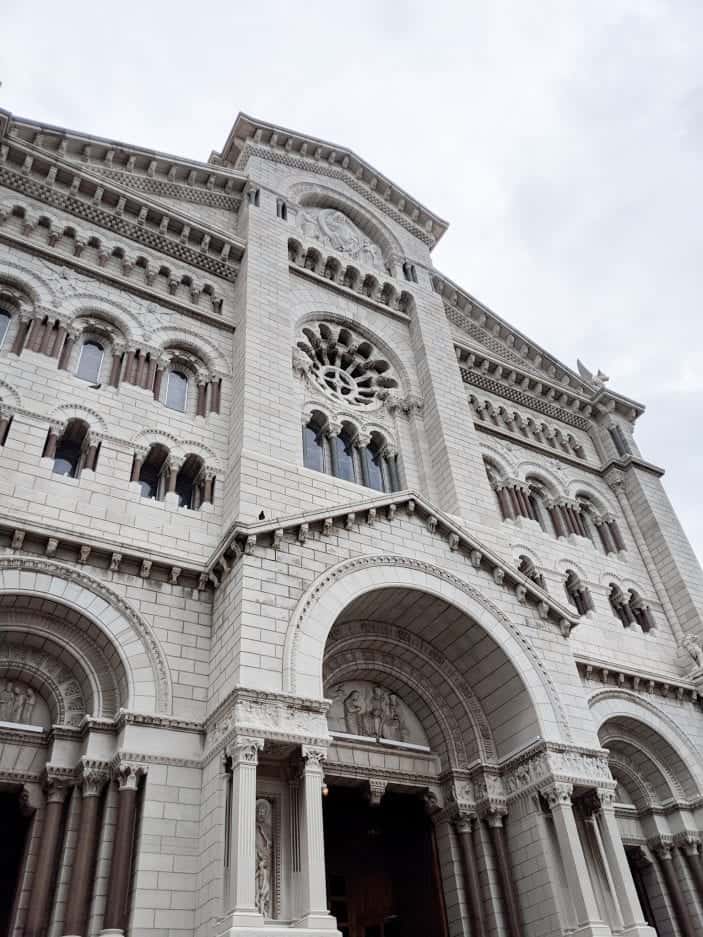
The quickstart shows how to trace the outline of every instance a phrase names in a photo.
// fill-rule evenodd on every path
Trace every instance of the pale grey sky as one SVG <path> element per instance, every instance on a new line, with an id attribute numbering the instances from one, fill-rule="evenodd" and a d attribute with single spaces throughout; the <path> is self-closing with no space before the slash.
<path id="1" fill-rule="evenodd" d="M 434 253 L 436 266 L 572 367 L 577 357 L 611 375 L 611 387 L 648 405 L 637 430 L 644 457 L 667 468 L 665 483 L 699 556 L 703 556 L 703 518 L 699 510 L 703 452 L 700 418 L 703 402 L 701 286 L 703 113 L 703 7 L 699 2 L 640 0 L 538 0 L 534 4 L 515 0 L 341 3 L 216 0 L 203 3 L 122 0 L 117 4 L 5 1 L 0 12 L 0 106 L 24 116 L 201 159 L 221 147 L 238 110 L 351 147 L 449 221 L 452 227 Z"/>

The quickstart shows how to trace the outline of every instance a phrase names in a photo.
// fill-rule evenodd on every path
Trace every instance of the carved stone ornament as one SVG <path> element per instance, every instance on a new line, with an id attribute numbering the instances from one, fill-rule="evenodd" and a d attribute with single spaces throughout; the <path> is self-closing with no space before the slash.
<path id="1" fill-rule="evenodd" d="M 567 783 L 556 782 L 541 789 L 541 792 L 546 800 L 550 810 L 558 807 L 571 806 L 571 799 L 573 791 L 573 786 Z"/>
<path id="2" fill-rule="evenodd" d="M 301 750 L 302 757 L 305 763 L 305 770 L 318 771 L 322 772 L 323 764 L 327 757 L 327 751 L 324 749 L 320 749 L 308 746 L 303 746 Z"/>
<path id="3" fill-rule="evenodd" d="M 264 743 L 264 739 L 245 736 L 236 736 L 228 746 L 226 750 L 234 765 L 248 765 L 254 767 L 258 764 L 258 752 L 263 749 Z"/>
<path id="4" fill-rule="evenodd" d="M 37 702 L 36 695 L 32 688 L 19 681 L 13 680 L 0 680 L 0 723 L 9 723 L 25 725 L 34 725 L 33 713 Z"/>
<path id="5" fill-rule="evenodd" d="M 334 208 L 309 208 L 298 212 L 298 225 L 305 238 L 316 241 L 333 250 L 365 265 L 384 271 L 383 258 L 380 249 L 342 212 Z"/>
<path id="6" fill-rule="evenodd" d="M 353 332 L 347 327 L 328 322 L 315 322 L 304 326 L 296 348 L 309 360 L 309 368 L 304 372 L 297 366 L 298 373 L 306 373 L 312 384 L 326 396 L 351 408 L 368 408 L 387 399 L 390 392 L 399 389 L 399 382 L 394 375 L 391 365 L 369 340 Z"/>
<path id="7" fill-rule="evenodd" d="M 255 871 L 255 902 L 257 910 L 266 918 L 272 918 L 272 894 L 274 851 L 273 832 L 273 812 L 271 802 L 265 798 L 259 798 L 256 802 L 255 814 L 256 818 Z"/>
<path id="8" fill-rule="evenodd" d="M 327 695 L 333 700 L 328 715 L 329 728 L 333 733 L 366 738 L 376 741 L 384 740 L 411 743 L 429 748 L 428 738 L 420 722 L 404 701 L 394 692 L 382 686 L 364 681 L 355 681 L 338 684 L 330 688 Z"/>

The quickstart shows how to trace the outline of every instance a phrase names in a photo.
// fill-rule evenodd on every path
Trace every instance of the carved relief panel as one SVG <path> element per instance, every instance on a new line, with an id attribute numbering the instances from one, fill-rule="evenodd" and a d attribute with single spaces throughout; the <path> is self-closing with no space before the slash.
<path id="1" fill-rule="evenodd" d="M 384 271 L 383 258 L 380 249 L 342 212 L 334 208 L 307 208 L 298 214 L 298 224 L 303 235 L 308 239 L 318 241 L 326 247 L 368 266 Z"/>
<path id="2" fill-rule="evenodd" d="M 398 694 L 380 685 L 364 681 L 352 681 L 334 685 L 325 694 L 333 701 L 328 716 L 330 732 L 377 740 L 393 741 L 429 747 L 427 736 L 419 720 Z"/>
<path id="3" fill-rule="evenodd" d="M 270 800 L 260 796 L 256 802 L 256 842 L 255 865 L 255 899 L 257 910 L 267 919 L 274 917 L 274 897 L 275 885 L 274 864 L 275 860 L 274 837 L 273 806 Z"/>
<path id="4" fill-rule="evenodd" d="M 45 701 L 38 696 L 32 688 L 20 681 L 0 678 L 0 727 L 4 724 L 28 726 L 38 726 L 44 728 L 50 728 L 51 720 L 49 709 Z"/>

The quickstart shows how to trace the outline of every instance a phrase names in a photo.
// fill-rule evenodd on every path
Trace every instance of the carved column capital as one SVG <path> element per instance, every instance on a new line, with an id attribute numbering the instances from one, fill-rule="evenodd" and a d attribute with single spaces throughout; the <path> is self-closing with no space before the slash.
<path id="1" fill-rule="evenodd" d="M 301 755 L 305 763 L 305 770 L 323 770 L 323 764 L 327 757 L 327 749 L 304 745 L 301 748 Z"/>
<path id="2" fill-rule="evenodd" d="M 258 763 L 258 752 L 264 748 L 264 738 L 245 736 L 235 736 L 226 748 L 227 755 L 231 758 L 233 768 L 238 765 L 243 765 L 256 766 Z"/>
<path id="3" fill-rule="evenodd" d="M 687 831 L 679 833 L 674 836 L 674 842 L 677 847 L 690 856 L 698 857 L 701 846 L 701 834 L 695 831 Z"/>
<path id="4" fill-rule="evenodd" d="M 81 792 L 83 797 L 94 797 L 99 796 L 103 788 L 110 778 L 110 767 L 109 762 L 83 757 L 79 765 L 77 772 L 77 780 L 81 787 Z"/>
<path id="5" fill-rule="evenodd" d="M 383 779 L 371 778 L 373 779 L 369 779 L 370 801 L 372 806 L 379 806 L 386 791 L 387 785 L 387 781 Z"/>
<path id="6" fill-rule="evenodd" d="M 119 790 L 136 790 L 138 786 L 140 778 L 147 774 L 147 766 L 139 763 L 121 760 L 113 765 L 113 777 L 117 781 Z"/>
<path id="7" fill-rule="evenodd" d="M 648 840 L 648 845 L 651 851 L 662 861 L 672 861 L 672 853 L 674 846 L 674 840 L 673 836 L 663 835 L 659 835 Z"/>
<path id="8" fill-rule="evenodd" d="M 559 782 L 555 782 L 540 788 L 540 792 L 546 800 L 550 810 L 559 807 L 567 806 L 571 807 L 572 803 L 573 785 L 569 783 Z"/>
<path id="9" fill-rule="evenodd" d="M 455 814 L 453 820 L 453 824 L 457 832 L 461 834 L 466 833 L 472 833 L 475 825 L 478 821 L 478 814 L 474 811 L 458 809 Z"/>
<path id="10" fill-rule="evenodd" d="M 46 779 L 44 785 L 45 796 L 47 804 L 56 803 L 63 803 L 72 783 L 72 772 L 70 769 L 58 768 L 47 764 L 46 771 Z"/>

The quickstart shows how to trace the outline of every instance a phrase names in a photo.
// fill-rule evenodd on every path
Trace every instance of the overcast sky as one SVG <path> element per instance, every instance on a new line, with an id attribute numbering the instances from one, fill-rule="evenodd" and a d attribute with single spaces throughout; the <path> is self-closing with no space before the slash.
<path id="1" fill-rule="evenodd" d="M 667 468 L 665 484 L 699 556 L 703 556 L 703 518 L 699 509 L 703 464 L 703 398 L 701 280 L 703 185 L 703 5 L 699 2 L 634 0 L 397 2 L 276 2 L 123 0 L 118 4 L 4 0 L 0 9 L 0 106 L 23 116 L 200 159 L 221 148 L 238 110 L 350 147 L 450 222 L 450 229 L 433 255 L 440 269 L 573 368 L 577 357 L 610 375 L 611 387 L 648 405 L 637 427 L 644 457 Z"/>

